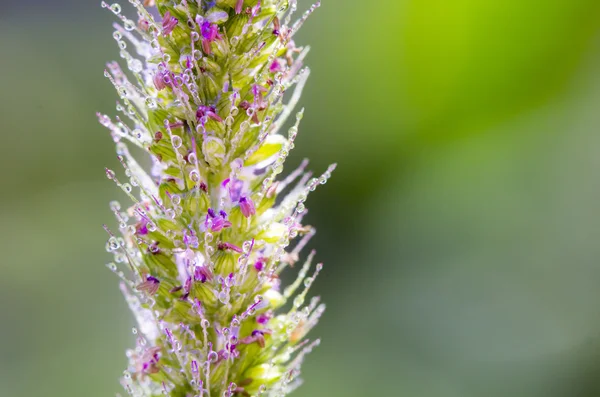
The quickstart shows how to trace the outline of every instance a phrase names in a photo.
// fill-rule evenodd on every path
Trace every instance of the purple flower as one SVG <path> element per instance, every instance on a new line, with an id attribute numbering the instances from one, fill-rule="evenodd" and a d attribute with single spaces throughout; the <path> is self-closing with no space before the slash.
<path id="1" fill-rule="evenodd" d="M 233 202 L 240 200 L 242 190 L 244 186 L 244 184 L 241 180 L 235 179 L 233 181 L 229 181 L 228 186 L 228 188 L 230 199 Z"/>
<path id="2" fill-rule="evenodd" d="M 154 295 L 158 290 L 160 286 L 160 281 L 156 278 L 152 276 L 147 276 L 145 281 L 139 284 L 136 288 L 138 291 L 142 291 L 146 292 L 150 295 Z"/>
<path id="3" fill-rule="evenodd" d="M 169 11 L 168 11 L 164 14 L 162 26 L 163 26 L 163 34 L 166 36 L 170 34 L 177 25 L 179 21 L 171 15 Z"/>
<path id="4" fill-rule="evenodd" d="M 231 243 L 225 242 L 220 242 L 217 247 L 218 247 L 219 250 L 232 250 L 239 253 L 243 253 L 242 249 L 239 247 Z"/>
<path id="5" fill-rule="evenodd" d="M 207 216 L 206 219 L 205 226 L 208 226 L 208 220 L 211 219 L 211 225 L 210 230 L 213 232 L 218 232 L 225 228 L 229 228 L 233 225 L 226 219 L 227 215 L 222 209 L 217 216 L 213 209 L 209 208 L 207 212 Z"/>
<path id="6" fill-rule="evenodd" d="M 244 0 L 237 0 L 235 7 L 235 12 L 236 14 L 240 14 L 242 12 L 242 8 L 243 6 Z"/>
<path id="7" fill-rule="evenodd" d="M 148 222 L 147 219 L 143 218 L 136 224 L 136 234 L 141 235 L 146 235 L 148 234 L 148 230 L 147 226 Z"/>
<path id="8" fill-rule="evenodd" d="M 253 215 L 255 215 L 256 211 L 253 201 L 248 197 L 244 196 L 242 196 L 239 200 L 239 204 L 242 214 L 247 218 Z"/>
<path id="9" fill-rule="evenodd" d="M 209 41 L 210 42 L 214 41 L 218 36 L 218 27 L 216 24 L 212 24 L 208 21 L 204 21 L 202 24 L 201 28 L 201 32 L 204 39 Z"/>
<path id="10" fill-rule="evenodd" d="M 141 374 L 153 374 L 159 372 L 160 369 L 157 365 L 160 358 L 159 353 L 161 352 L 161 348 L 157 346 L 150 348 L 146 350 L 138 357 L 138 361 L 136 367 L 137 372 Z"/>
<path id="11" fill-rule="evenodd" d="M 242 344 L 248 344 L 255 343 L 255 342 L 262 348 L 264 348 L 266 343 L 265 344 L 264 331 L 259 330 L 255 330 L 253 331 L 252 331 L 251 335 L 241 339 L 239 342 Z"/>
<path id="12" fill-rule="evenodd" d="M 256 317 L 256 321 L 260 324 L 264 325 L 267 324 L 270 318 L 268 315 L 263 313 L 264 314 L 261 314 Z"/>
<path id="13" fill-rule="evenodd" d="M 156 88 L 159 91 L 165 88 L 170 86 L 170 80 L 168 72 L 164 71 L 157 71 L 153 78 L 153 81 Z"/>
<path id="14" fill-rule="evenodd" d="M 202 45 L 203 49 L 206 54 L 210 54 L 212 52 L 211 50 L 210 43 L 221 37 L 219 36 L 218 25 L 212 24 L 208 21 L 204 21 L 201 26 L 201 33 L 203 38 L 202 41 Z"/>
<path id="15" fill-rule="evenodd" d="M 196 117 L 199 122 L 202 118 L 207 117 L 219 122 L 223 121 L 221 117 L 216 113 L 216 111 L 215 107 L 203 105 L 199 106 L 196 112 Z"/>
<path id="16" fill-rule="evenodd" d="M 283 68 L 280 63 L 276 58 L 271 64 L 269 68 L 270 72 L 273 73 L 279 72 L 283 70 Z"/>
<path id="17" fill-rule="evenodd" d="M 196 266 L 194 270 L 194 278 L 196 281 L 200 281 L 201 283 L 205 283 L 206 281 L 210 281 L 213 279 L 213 275 L 210 269 L 203 265 L 201 266 Z"/>
<path id="18" fill-rule="evenodd" d="M 229 228 L 232 224 L 228 221 L 224 219 L 220 216 L 213 218 L 213 221 L 211 229 L 214 232 L 218 232 L 225 228 Z"/>

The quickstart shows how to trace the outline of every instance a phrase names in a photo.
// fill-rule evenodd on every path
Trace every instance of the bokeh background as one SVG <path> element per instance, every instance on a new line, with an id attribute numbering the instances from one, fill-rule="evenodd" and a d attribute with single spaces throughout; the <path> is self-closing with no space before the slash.
<path id="1" fill-rule="evenodd" d="M 303 98 L 306 113 L 290 167 L 309 156 L 316 171 L 335 161 L 340 165 L 332 180 L 309 198 L 309 219 L 320 231 L 313 243 L 326 267 L 314 289 L 328 304 L 328 312 L 313 334 L 324 340 L 303 367 L 306 383 L 295 396 L 358 397 L 379 396 L 422 397 L 595 397 L 600 395 L 600 2 L 596 0 L 327 0 L 301 32 L 298 42 L 311 44 L 312 75 Z M 111 27 L 112 16 L 94 0 L 3 1 L 0 13 L 0 391 L 2 397 L 101 397 L 121 392 L 117 380 L 125 366 L 124 349 L 133 343 L 133 320 L 119 294 L 116 277 L 103 266 L 109 261 L 102 223 L 112 220 L 108 200 L 122 197 L 104 175 L 103 166 L 116 167 L 113 146 L 106 131 L 96 123 L 95 111 L 113 112 L 116 95 L 102 74 L 105 61 L 118 58 Z"/>

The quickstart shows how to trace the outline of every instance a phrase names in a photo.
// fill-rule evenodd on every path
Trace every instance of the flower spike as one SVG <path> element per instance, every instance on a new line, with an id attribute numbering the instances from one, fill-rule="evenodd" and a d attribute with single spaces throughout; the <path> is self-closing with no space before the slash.
<path id="1" fill-rule="evenodd" d="M 130 20 L 119 4 L 101 4 L 118 18 L 113 35 L 127 70 L 115 62 L 108 63 L 104 74 L 118 93 L 117 118 L 98 113 L 99 122 L 110 131 L 124 175 L 106 168 L 106 174 L 132 201 L 128 209 L 113 201 L 110 205 L 119 225 L 117 233 L 104 226 L 109 236 L 106 248 L 115 258 L 107 267 L 121 279 L 120 288 L 138 324 L 134 330 L 138 345 L 128 353 L 129 363 L 120 384 L 132 396 L 215 397 L 288 395 L 300 382 L 298 375 L 304 357 L 319 341 L 305 338 L 325 309 L 317 297 L 305 303 L 306 295 L 322 267 L 321 263 L 309 274 L 315 251 L 305 258 L 296 280 L 289 286 L 281 286 L 280 273 L 300 260 L 302 250 L 316 232 L 314 228 L 303 223 L 307 195 L 328 180 L 335 166 L 329 167 L 318 179 L 311 176 L 305 159 L 296 169 L 282 176 L 284 163 L 293 147 L 304 110 L 298 112 L 288 132 L 282 129 L 297 104 L 310 71 L 303 64 L 309 48 L 297 46 L 292 38 L 307 18 L 319 6 L 318 2 L 293 21 L 297 0 L 130 0 L 138 16 Z M 149 153 L 153 167 L 147 172 L 128 150 L 129 143 Z M 291 309 L 282 309 L 289 300 Z"/>

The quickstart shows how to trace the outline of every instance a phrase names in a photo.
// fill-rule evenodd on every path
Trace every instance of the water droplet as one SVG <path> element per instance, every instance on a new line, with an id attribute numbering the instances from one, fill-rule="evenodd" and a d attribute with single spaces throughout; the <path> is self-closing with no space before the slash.
<path id="1" fill-rule="evenodd" d="M 117 15 L 121 13 L 121 6 L 117 3 L 115 3 L 110 6 L 111 11 L 112 11 Z"/>
<path id="2" fill-rule="evenodd" d="M 298 132 L 298 128 L 296 126 L 292 126 L 288 131 L 288 134 L 291 140 L 295 139 L 295 136 L 296 138 Z"/>
<path id="3" fill-rule="evenodd" d="M 250 251 L 252 244 L 250 241 L 245 241 L 242 246 L 242 248 L 244 253 L 248 253 Z"/>
<path id="4" fill-rule="evenodd" d="M 138 331 L 137 328 L 133 327 L 132 329 L 132 333 L 135 335 L 137 335 Z"/>
<path id="5" fill-rule="evenodd" d="M 119 249 L 119 242 L 118 242 L 116 237 L 110 237 L 108 240 L 106 251 L 111 252 L 118 250 L 116 249 Z"/>
<path id="6" fill-rule="evenodd" d="M 302 304 L 304 301 L 304 297 L 301 295 L 297 295 L 299 296 L 296 296 L 293 302 L 293 306 L 296 308 L 299 308 Z"/>
<path id="7" fill-rule="evenodd" d="M 190 179 L 194 182 L 199 182 L 200 180 L 200 175 L 197 170 L 192 170 L 189 174 Z"/>
<path id="8" fill-rule="evenodd" d="M 132 21 L 128 19 L 126 21 L 125 19 L 124 26 L 125 30 L 129 31 L 133 31 L 135 28 L 135 23 Z"/>
<path id="9" fill-rule="evenodd" d="M 209 352 L 209 353 L 207 358 L 209 362 L 214 363 L 218 360 L 218 354 L 214 351 Z"/>
<path id="10" fill-rule="evenodd" d="M 148 222 L 146 226 L 149 231 L 152 232 L 156 231 L 157 229 L 156 225 L 152 222 Z"/>
<path id="11" fill-rule="evenodd" d="M 109 204 L 110 209 L 114 212 L 115 211 L 119 211 L 121 208 L 120 203 L 117 201 L 111 201 Z"/>
<path id="12" fill-rule="evenodd" d="M 229 296 L 227 292 L 225 291 L 221 291 L 220 293 L 219 291 L 218 297 L 219 301 L 224 304 L 227 304 L 229 300 Z"/>
<path id="13" fill-rule="evenodd" d="M 175 149 L 179 149 L 182 145 L 182 141 L 181 137 L 177 135 L 173 135 L 171 139 L 173 146 Z M 190 173 L 190 177 L 191 179 L 191 175 Z"/>

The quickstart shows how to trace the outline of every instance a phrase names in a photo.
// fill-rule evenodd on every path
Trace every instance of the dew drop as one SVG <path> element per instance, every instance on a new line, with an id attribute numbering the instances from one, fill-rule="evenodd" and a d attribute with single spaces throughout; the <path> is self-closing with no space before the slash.
<path id="1" fill-rule="evenodd" d="M 121 206 L 119 202 L 117 201 L 111 201 L 109 204 L 111 211 L 119 211 L 121 208 Z"/>
<path id="2" fill-rule="evenodd" d="M 299 296 L 296 296 L 293 302 L 293 306 L 296 308 L 298 308 L 302 305 L 304 301 L 304 297 L 301 295 L 297 295 Z"/>
<path id="3" fill-rule="evenodd" d="M 175 211 L 172 209 L 167 209 L 166 212 L 167 217 L 169 217 L 171 219 L 175 219 L 176 215 Z"/>
<path id="4" fill-rule="evenodd" d="M 290 139 L 295 139 L 295 136 L 296 138 L 298 132 L 298 128 L 294 126 L 293 126 L 289 128 L 288 132 Z"/>
<path id="5" fill-rule="evenodd" d="M 135 23 L 132 21 L 128 19 L 124 22 L 124 26 L 125 30 L 129 31 L 133 31 L 135 28 Z"/>
<path id="6" fill-rule="evenodd" d="M 244 253 L 248 253 L 250 251 L 252 244 L 250 241 L 245 241 L 242 246 L 242 248 Z"/>
<path id="7" fill-rule="evenodd" d="M 117 15 L 121 13 L 121 6 L 119 4 L 115 3 L 110 6 L 111 11 L 112 11 Z"/>
<path id="8" fill-rule="evenodd" d="M 173 135 L 171 139 L 173 146 L 175 149 L 179 149 L 182 145 L 182 141 L 181 137 L 177 135 Z M 191 174 L 190 177 L 191 179 Z"/>
<path id="9" fill-rule="evenodd" d="M 218 297 L 219 301 L 224 304 L 227 304 L 229 300 L 229 296 L 225 291 L 221 291 L 220 293 L 219 291 Z"/>
<path id="10" fill-rule="evenodd" d="M 190 179 L 194 182 L 199 182 L 200 180 L 200 175 L 197 170 L 191 170 L 189 174 Z"/>
<path id="11" fill-rule="evenodd" d="M 207 357 L 209 362 L 214 363 L 218 360 L 218 355 L 215 351 L 211 351 L 208 355 L 208 357 Z"/>

